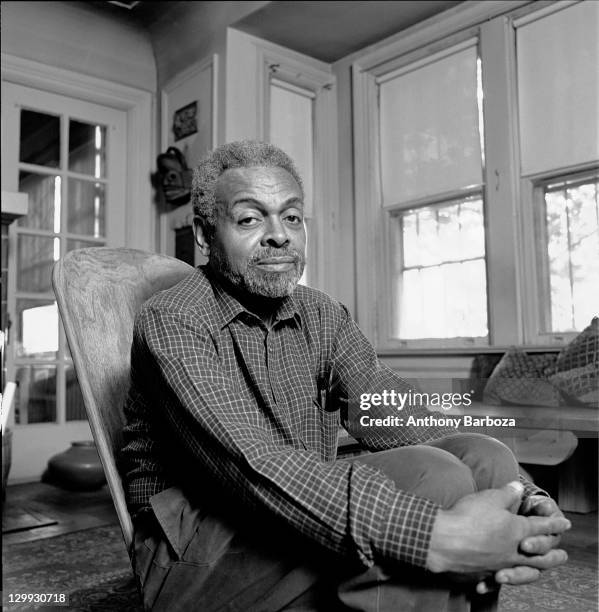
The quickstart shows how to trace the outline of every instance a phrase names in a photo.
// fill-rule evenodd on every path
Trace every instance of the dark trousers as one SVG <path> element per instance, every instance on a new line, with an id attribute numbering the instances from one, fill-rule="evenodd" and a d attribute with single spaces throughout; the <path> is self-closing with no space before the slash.
<path id="1" fill-rule="evenodd" d="M 406 566 L 389 570 L 376 565 L 366 570 L 348 566 L 291 535 L 283 537 L 267 522 L 257 519 L 252 529 L 240 529 L 234 520 L 197 509 L 178 488 L 170 488 L 152 497 L 153 518 L 135 526 L 135 571 L 142 589 L 145 609 L 160 611 L 207 612 L 220 610 L 246 612 L 359 610 L 377 612 L 395 611 L 408 612 L 464 612 L 470 609 L 469 597 L 474 585 Z M 518 478 L 518 466 L 510 450 L 497 440 L 477 434 L 456 434 L 428 444 L 406 447 L 360 456 L 355 459 L 380 469 L 402 489 L 432 500 L 448 509 L 462 497 L 475 491 L 500 487 Z"/>

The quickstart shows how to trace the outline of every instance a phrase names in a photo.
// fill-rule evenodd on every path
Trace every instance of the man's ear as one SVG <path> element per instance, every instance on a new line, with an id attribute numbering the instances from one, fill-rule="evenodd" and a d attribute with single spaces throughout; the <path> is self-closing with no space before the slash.
<path id="1" fill-rule="evenodd" d="M 194 216 L 193 225 L 194 223 L 194 230 L 195 240 L 199 247 L 200 251 L 205 257 L 209 257 L 210 251 L 210 246 L 208 238 L 210 232 L 208 228 L 204 219 L 198 216 Z"/>

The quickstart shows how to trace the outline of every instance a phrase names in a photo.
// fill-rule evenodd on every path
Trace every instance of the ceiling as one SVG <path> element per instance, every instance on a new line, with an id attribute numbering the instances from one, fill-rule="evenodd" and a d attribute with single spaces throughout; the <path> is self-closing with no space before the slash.
<path id="1" fill-rule="evenodd" d="M 419 22 L 460 4 L 462 0 L 307 1 L 276 0 L 230 25 L 245 32 L 327 62 L 334 62 L 353 52 L 407 28 Z M 158 20 L 162 21 L 175 4 L 180 7 L 187 2 L 167 2 L 145 1 L 129 2 L 123 0 L 119 2 L 94 2 L 121 18 L 134 21 L 147 28 Z M 189 2 L 190 5 L 214 5 L 214 2 Z"/>
<path id="2" fill-rule="evenodd" d="M 235 24 L 238 29 L 327 62 L 334 62 L 353 52 L 409 27 L 421 21 L 461 3 L 460 0 L 387 1 L 274 1 Z"/>

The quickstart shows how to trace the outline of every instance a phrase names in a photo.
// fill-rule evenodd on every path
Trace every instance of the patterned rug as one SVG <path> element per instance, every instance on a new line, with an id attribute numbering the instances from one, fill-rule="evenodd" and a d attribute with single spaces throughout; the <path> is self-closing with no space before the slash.
<path id="1" fill-rule="evenodd" d="M 141 610 L 132 576 L 132 572 L 119 527 L 110 525 L 75 532 L 60 536 L 7 546 L 3 546 L 3 584 L 4 610 L 25 610 L 48 609 L 48 605 L 34 604 L 7 603 L 8 593 L 63 593 L 69 595 L 69 607 L 55 607 L 56 610 L 107 611 L 128 610 L 137 612 Z"/>
<path id="2" fill-rule="evenodd" d="M 80 612 L 141 612 L 141 607 L 120 531 L 117 526 L 105 526 L 38 541 L 5 546 L 3 550 L 3 587 L 5 602 L 8 593 L 31 592 L 69 593 L 69 606 L 53 609 Z M 598 612 L 598 583 L 596 567 L 570 561 L 566 565 L 546 572 L 537 583 L 519 587 L 503 587 L 500 597 L 499 612 Z M 42 609 L 42 605 L 7 604 L 5 610 L 31 610 Z"/>
<path id="3" fill-rule="evenodd" d="M 499 607 L 499 612 L 591 612 L 599 611 L 598 596 L 598 584 L 597 571 L 585 566 L 580 566 L 570 562 L 558 568 L 546 571 L 536 583 L 518 587 L 503 587 L 500 594 Z"/>

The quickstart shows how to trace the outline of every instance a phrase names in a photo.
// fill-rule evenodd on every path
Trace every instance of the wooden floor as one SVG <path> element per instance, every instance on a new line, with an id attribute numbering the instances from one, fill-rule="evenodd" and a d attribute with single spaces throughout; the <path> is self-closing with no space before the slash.
<path id="1" fill-rule="evenodd" d="M 71 532 L 109 524 L 118 524 L 118 519 L 107 486 L 93 492 L 79 492 L 67 491 L 53 485 L 39 482 L 12 486 L 7 487 L 2 516 L 2 539 L 5 544 L 30 541 L 59 535 Z"/>
<path id="2" fill-rule="evenodd" d="M 568 552 L 569 558 L 589 567 L 594 568 L 596 572 L 599 567 L 598 556 L 598 513 L 597 511 L 586 514 L 570 513 L 565 513 L 568 518 L 572 521 L 573 526 L 571 530 L 564 535 L 562 542 L 563 548 Z"/>

